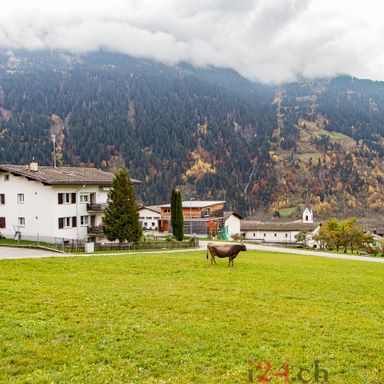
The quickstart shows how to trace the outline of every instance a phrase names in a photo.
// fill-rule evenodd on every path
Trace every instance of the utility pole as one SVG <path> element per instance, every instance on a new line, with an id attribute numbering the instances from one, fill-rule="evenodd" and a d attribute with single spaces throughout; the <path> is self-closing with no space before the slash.
<path id="1" fill-rule="evenodd" d="M 56 167 L 56 137 L 54 133 L 51 134 L 51 139 L 53 146 L 53 165 L 55 169 Z"/>
<path id="2" fill-rule="evenodd" d="M 190 204 L 190 237 L 192 240 L 192 201 L 195 200 L 194 198 L 190 198 L 190 202 L 189 200 Z"/>

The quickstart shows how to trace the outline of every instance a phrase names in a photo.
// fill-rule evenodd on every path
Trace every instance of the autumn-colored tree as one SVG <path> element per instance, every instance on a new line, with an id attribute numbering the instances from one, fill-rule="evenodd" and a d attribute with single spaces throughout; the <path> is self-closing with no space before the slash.
<path id="1" fill-rule="evenodd" d="M 321 249 L 327 248 L 331 248 L 335 247 L 338 252 L 341 245 L 342 245 L 342 241 L 340 237 L 340 233 L 339 226 L 340 228 L 340 223 L 336 218 L 332 218 L 323 223 L 318 232 L 314 237 L 314 241 L 315 239 L 319 244 Z"/>
<path id="2" fill-rule="evenodd" d="M 210 219 L 207 223 L 207 227 L 209 234 L 210 237 L 212 238 L 217 236 L 218 226 L 218 225 L 217 221 L 211 220 Z"/>
<path id="3" fill-rule="evenodd" d="M 309 232 L 305 230 L 303 231 L 302 231 L 295 236 L 296 240 L 296 242 L 305 246 L 307 246 L 307 244 L 310 238 Z"/>

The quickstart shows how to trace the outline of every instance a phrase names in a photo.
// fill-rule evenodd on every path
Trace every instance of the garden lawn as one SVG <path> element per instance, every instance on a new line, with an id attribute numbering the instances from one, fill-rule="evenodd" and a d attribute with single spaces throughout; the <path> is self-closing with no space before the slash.
<path id="1" fill-rule="evenodd" d="M 272 366 L 268 374 L 271 383 L 285 383 L 284 378 L 272 374 L 282 370 L 285 362 L 289 365 L 289 382 L 304 382 L 296 379 L 301 367 L 306 370 L 302 376 L 311 383 L 315 382 L 315 361 L 328 372 L 330 383 L 384 383 L 383 347 L 384 325 L 384 266 L 373 263 L 347 261 L 264 252 L 248 251 L 239 255 L 233 268 L 228 268 L 226 260 L 218 260 L 218 267 L 211 266 L 202 252 L 96 257 L 83 257 L 0 261 L 0 383 L 77 383 L 81 384 L 116 383 L 207 383 L 247 383 L 250 369 L 255 383 L 263 370 L 257 369 L 258 360 L 268 360 Z M 323 381 L 325 372 L 320 372 L 318 383 Z M 246 365 L 250 358 L 254 365 Z"/>

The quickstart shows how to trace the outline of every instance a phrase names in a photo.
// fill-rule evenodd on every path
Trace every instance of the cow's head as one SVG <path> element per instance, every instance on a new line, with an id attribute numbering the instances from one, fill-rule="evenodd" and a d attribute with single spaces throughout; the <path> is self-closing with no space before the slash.
<path id="1" fill-rule="evenodd" d="M 241 251 L 246 251 L 247 250 L 246 246 L 242 243 L 241 244 Z"/>

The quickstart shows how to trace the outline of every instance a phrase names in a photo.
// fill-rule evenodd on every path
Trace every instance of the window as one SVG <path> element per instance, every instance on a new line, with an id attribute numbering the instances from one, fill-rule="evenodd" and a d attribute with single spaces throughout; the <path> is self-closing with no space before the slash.
<path id="1" fill-rule="evenodd" d="M 255 237 L 255 233 L 253 233 L 253 237 Z"/>
<path id="2" fill-rule="evenodd" d="M 89 223 L 89 216 L 87 215 L 83 215 L 85 216 L 81 216 L 80 221 L 81 225 L 88 225 Z"/>
<path id="3" fill-rule="evenodd" d="M 305 217 L 305 221 L 308 221 L 309 219 L 307 214 Z"/>
<path id="4" fill-rule="evenodd" d="M 75 217 L 63 217 L 58 219 L 58 225 L 59 229 L 75 227 L 77 227 L 77 218 Z"/>
<path id="5" fill-rule="evenodd" d="M 6 228 L 6 221 L 5 217 L 0 217 L 0 228 Z"/>
<path id="6" fill-rule="evenodd" d="M 25 217 L 18 217 L 18 225 L 21 226 L 25 226 Z"/>
<path id="7" fill-rule="evenodd" d="M 288 234 L 286 232 L 285 237 L 288 237 Z"/>
<path id="8" fill-rule="evenodd" d="M 147 220 L 152 220 L 152 217 L 146 217 Z"/>
<path id="9" fill-rule="evenodd" d="M 80 194 L 80 203 L 89 203 L 89 194 Z"/>
<path id="10" fill-rule="evenodd" d="M 156 226 L 155 225 L 155 222 L 152 222 L 152 227 Z"/>
<path id="11" fill-rule="evenodd" d="M 76 202 L 76 193 L 58 193 L 58 204 L 75 204 Z"/>
<path id="12" fill-rule="evenodd" d="M 171 209 L 169 208 L 165 208 L 164 211 L 164 213 L 170 213 L 171 211 Z"/>
<path id="13" fill-rule="evenodd" d="M 0 194 L 0 205 L 5 205 L 5 194 Z"/>
<path id="14" fill-rule="evenodd" d="M 264 237 L 266 237 L 266 233 L 264 233 Z"/>
<path id="15" fill-rule="evenodd" d="M 17 193 L 17 203 L 21 204 L 24 203 L 24 195 L 23 193 L 19 193 L 18 195 Z"/>
<path id="16" fill-rule="evenodd" d="M 4 175 L 4 181 L 9 181 L 9 175 Z"/>

